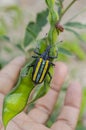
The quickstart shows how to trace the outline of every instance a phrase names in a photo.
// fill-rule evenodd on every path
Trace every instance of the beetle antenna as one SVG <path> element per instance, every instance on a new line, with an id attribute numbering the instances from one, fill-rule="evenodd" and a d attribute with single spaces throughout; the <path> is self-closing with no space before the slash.
<path id="1" fill-rule="evenodd" d="M 47 53 L 50 51 L 51 45 L 48 45 L 47 49 L 46 50 Z"/>

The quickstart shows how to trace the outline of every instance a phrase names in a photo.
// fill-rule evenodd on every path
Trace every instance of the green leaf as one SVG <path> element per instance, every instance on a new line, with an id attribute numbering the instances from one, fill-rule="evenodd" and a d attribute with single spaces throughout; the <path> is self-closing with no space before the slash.
<path id="1" fill-rule="evenodd" d="M 31 92 L 34 87 L 34 85 L 31 79 L 31 75 L 32 71 L 30 69 L 29 73 L 27 70 L 28 70 L 27 67 L 29 65 L 26 65 L 22 71 L 20 75 L 20 77 L 18 82 L 16 86 L 17 87 L 14 87 L 12 91 L 5 96 L 3 106 L 3 111 L 2 116 L 4 127 L 6 128 L 7 125 L 9 121 L 24 109 L 27 103 L 29 96 Z M 28 72 L 28 74 L 29 75 L 23 76 L 24 75 Z"/>
<path id="2" fill-rule="evenodd" d="M 84 41 L 79 33 L 78 33 L 74 30 L 70 28 L 66 28 L 65 26 L 65 30 L 69 31 L 67 32 L 72 32 L 80 41 Z"/>
<path id="3" fill-rule="evenodd" d="M 72 56 L 72 53 L 68 50 L 66 48 L 60 47 L 58 49 L 58 53 L 60 53 L 70 56 Z"/>
<path id="4" fill-rule="evenodd" d="M 65 55 L 61 53 L 59 53 L 58 57 L 58 61 L 63 61 L 63 62 L 68 60 L 68 57 Z"/>
<path id="5" fill-rule="evenodd" d="M 6 7 L 5 6 L 4 11 L 9 14 L 12 13 L 12 23 L 14 26 L 14 28 L 18 27 L 19 24 L 20 26 L 20 24 L 23 19 L 23 14 L 21 9 L 20 6 L 16 5 L 11 5 Z"/>
<path id="6" fill-rule="evenodd" d="M 41 29 L 47 22 L 48 10 L 47 8 L 44 12 L 43 10 L 42 12 L 37 14 L 37 16 L 36 21 L 38 27 L 39 25 Z"/>
<path id="7" fill-rule="evenodd" d="M 63 42 L 62 47 L 66 47 L 66 49 L 68 49 L 71 53 L 72 51 L 72 54 L 77 56 L 80 60 L 85 60 L 86 58 L 86 54 L 85 53 L 79 44 L 75 41 L 70 41 L 72 42 L 69 41 L 64 43 Z"/>
<path id="8" fill-rule="evenodd" d="M 46 11 L 42 11 L 41 13 L 38 13 L 36 20 L 36 22 L 31 22 L 27 25 L 25 35 L 24 41 L 24 45 L 25 47 L 29 45 L 33 40 L 35 40 L 42 29 L 42 28 L 47 22 L 48 10 L 44 10 Z"/>
<path id="9" fill-rule="evenodd" d="M 85 29 L 86 28 L 86 24 L 85 24 L 78 22 L 67 22 L 65 25 L 65 26 L 70 27 L 76 28 L 79 29 Z"/>

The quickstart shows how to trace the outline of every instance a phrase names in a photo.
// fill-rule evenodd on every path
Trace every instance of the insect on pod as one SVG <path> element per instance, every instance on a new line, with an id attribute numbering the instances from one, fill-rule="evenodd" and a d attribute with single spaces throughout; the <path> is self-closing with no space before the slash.
<path id="1" fill-rule="evenodd" d="M 33 64 L 30 66 L 28 67 L 33 67 L 32 77 L 32 81 L 36 84 L 39 84 L 43 82 L 47 74 L 49 75 L 51 81 L 51 77 L 52 78 L 50 73 L 49 70 L 50 66 L 56 66 L 50 61 L 53 59 L 58 57 L 56 56 L 49 56 L 49 54 L 51 46 L 48 46 L 46 50 L 41 54 L 34 50 L 34 53 L 38 55 L 36 56 L 31 56 L 36 59 L 34 64 Z"/>

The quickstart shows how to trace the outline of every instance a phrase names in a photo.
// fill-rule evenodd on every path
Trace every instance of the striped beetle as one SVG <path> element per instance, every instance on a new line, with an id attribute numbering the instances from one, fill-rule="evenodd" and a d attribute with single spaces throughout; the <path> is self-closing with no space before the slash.
<path id="1" fill-rule="evenodd" d="M 32 77 L 32 81 L 36 84 L 39 84 L 43 82 L 47 74 L 49 75 L 51 81 L 51 77 L 52 78 L 50 73 L 49 70 L 50 66 L 56 66 L 50 61 L 53 59 L 58 57 L 56 56 L 49 56 L 49 54 L 51 46 L 48 46 L 46 50 L 41 54 L 39 53 L 35 50 L 34 49 L 34 53 L 38 56 L 33 56 L 31 57 L 35 58 L 35 63 L 29 66 L 29 67 L 33 67 Z"/>

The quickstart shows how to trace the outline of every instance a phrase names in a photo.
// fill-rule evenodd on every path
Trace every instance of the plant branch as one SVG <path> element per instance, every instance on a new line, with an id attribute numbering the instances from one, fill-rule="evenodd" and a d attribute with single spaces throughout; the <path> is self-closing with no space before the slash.
<path id="1" fill-rule="evenodd" d="M 61 21 L 62 18 L 67 11 L 77 0 L 73 0 L 66 8 L 63 12 L 59 21 Z"/>
<path id="2" fill-rule="evenodd" d="M 84 9 L 80 11 L 80 12 L 76 14 L 67 21 L 68 22 L 72 21 L 73 20 L 78 16 L 84 12 L 86 11 L 86 8 L 84 8 Z"/>

